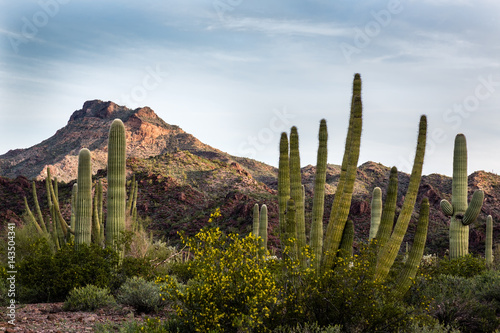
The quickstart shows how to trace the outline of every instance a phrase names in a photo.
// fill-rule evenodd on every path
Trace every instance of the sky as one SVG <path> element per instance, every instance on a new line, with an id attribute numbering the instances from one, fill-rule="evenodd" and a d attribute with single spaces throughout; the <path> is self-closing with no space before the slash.
<path id="1" fill-rule="evenodd" d="M 277 166 L 280 133 L 298 127 L 302 167 L 316 162 L 318 129 L 321 118 L 328 120 L 328 163 L 340 164 L 343 156 L 350 106 L 353 74 L 360 73 L 362 78 L 363 126 L 359 164 L 372 161 L 410 173 L 415 152 L 419 118 L 426 113 L 428 121 L 427 147 L 423 173 L 452 174 L 453 144 L 456 134 L 463 133 L 467 137 L 469 173 L 479 170 L 498 173 L 500 169 L 500 27 L 500 3 L 496 0 L 391 0 L 387 1 L 313 0 L 144 0 L 140 1 L 54 0 L 0 1 L 0 155 L 11 149 L 28 148 L 55 134 L 87 100 L 100 99 L 133 108 L 149 106 L 167 123 L 179 126 L 205 143 L 233 155 L 247 157 Z"/>

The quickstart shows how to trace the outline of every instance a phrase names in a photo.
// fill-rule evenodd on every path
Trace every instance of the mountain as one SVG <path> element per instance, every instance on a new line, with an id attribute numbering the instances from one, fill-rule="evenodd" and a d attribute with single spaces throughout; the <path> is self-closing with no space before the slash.
<path id="1" fill-rule="evenodd" d="M 188 151 L 198 156 L 229 162 L 235 162 L 241 164 L 259 180 L 274 176 L 275 169 L 257 161 L 232 156 L 203 143 L 177 126 L 168 124 L 164 121 L 149 107 L 138 108 L 133 110 L 108 101 L 92 100 L 84 103 L 83 107 L 72 114 L 66 126 L 57 131 L 52 137 L 30 148 L 12 150 L 0 156 L 0 176 L 12 178 L 22 175 L 28 178 L 44 179 L 46 175 L 46 168 L 50 166 L 52 174 L 60 180 L 66 182 L 76 179 L 77 174 L 78 154 L 81 148 L 88 148 L 92 153 L 93 174 L 99 170 L 106 168 L 107 158 L 107 141 L 109 128 L 112 121 L 118 117 L 125 123 L 127 140 L 127 157 L 143 158 L 176 151 Z"/>
<path id="2" fill-rule="evenodd" d="M 29 203 L 33 208 L 30 179 L 36 178 L 37 193 L 41 205 L 48 215 L 44 181 L 45 169 L 48 164 L 65 183 L 60 183 L 59 194 L 65 216 L 69 216 L 70 210 L 69 200 L 71 187 L 76 176 L 77 154 L 82 147 L 87 147 L 92 151 L 95 176 L 93 180 L 102 179 L 106 188 L 106 159 L 108 128 L 113 119 L 119 118 L 124 121 L 127 132 L 127 168 L 130 175 L 134 173 L 139 184 L 138 214 L 156 236 L 176 239 L 178 230 L 192 234 L 208 223 L 208 216 L 218 207 L 223 215 L 216 223 L 225 230 L 246 233 L 252 229 L 252 208 L 255 203 L 267 205 L 269 210 L 270 244 L 276 244 L 277 239 L 278 211 L 276 194 L 277 186 L 277 169 L 253 160 L 232 156 L 205 144 L 176 126 L 165 123 L 150 108 L 128 109 L 110 102 L 87 101 L 81 110 L 74 111 L 67 125 L 50 138 L 31 148 L 11 151 L 0 158 L 0 224 L 10 221 L 20 223 L 24 208 L 23 197 L 27 197 Z M 439 203 L 441 199 L 451 199 L 452 178 L 436 174 L 422 176 L 416 207 L 405 240 L 411 244 L 415 230 L 420 202 L 424 196 L 429 198 L 431 208 L 427 252 L 443 254 L 448 247 L 448 230 L 449 220 L 440 210 Z M 366 162 L 358 167 L 356 180 L 349 218 L 355 222 L 355 238 L 358 243 L 367 239 L 370 225 L 370 204 L 373 187 L 380 186 L 385 199 L 390 168 L 374 162 Z M 485 218 L 490 213 L 497 222 L 494 228 L 496 235 L 500 229 L 500 176 L 482 171 L 476 171 L 469 176 L 469 199 L 477 188 L 485 191 L 485 199 L 482 211 L 478 219 L 470 228 L 470 250 L 475 253 L 484 254 Z M 324 223 L 327 224 L 340 172 L 340 166 L 329 164 L 327 170 L 327 176 Z M 315 166 L 308 165 L 302 168 L 302 177 L 306 192 L 306 220 L 311 221 L 312 196 L 314 185 Z M 398 215 L 409 181 L 409 175 L 399 172 Z"/>

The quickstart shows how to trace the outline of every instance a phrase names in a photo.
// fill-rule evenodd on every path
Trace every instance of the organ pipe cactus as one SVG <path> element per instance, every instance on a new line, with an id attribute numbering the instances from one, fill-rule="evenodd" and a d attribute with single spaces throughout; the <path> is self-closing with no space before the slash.
<path id="1" fill-rule="evenodd" d="M 341 242 L 343 232 L 348 215 L 350 207 L 357 170 L 357 165 L 359 157 L 362 123 L 361 79 L 360 75 L 356 73 L 353 83 L 353 93 L 348 131 L 345 146 L 344 156 L 342 161 L 340 177 L 331 210 L 330 219 L 327 228 L 324 243 L 322 262 L 322 269 L 328 269 L 333 267 L 334 261 Z"/>
<path id="2" fill-rule="evenodd" d="M 287 134 L 284 131 L 281 135 L 280 142 L 279 168 L 278 175 L 278 193 L 279 215 L 279 229 L 280 235 L 284 235 L 286 222 L 285 217 L 287 202 L 290 197 L 290 178 L 289 155 L 289 146 Z"/>
<path id="3" fill-rule="evenodd" d="M 32 183 L 32 189 L 35 206 L 37 216 L 39 220 L 39 223 L 41 227 L 44 232 L 47 232 L 47 229 L 45 224 L 44 221 L 43 215 L 41 211 L 40 207 L 36 190 L 36 184 L 34 180 Z"/>
<path id="4" fill-rule="evenodd" d="M 486 221 L 486 231 L 485 250 L 485 254 L 486 264 L 490 267 L 493 263 L 493 220 L 491 215 L 488 215 Z"/>
<path id="5" fill-rule="evenodd" d="M 353 220 L 348 220 L 345 225 L 341 241 L 339 250 L 339 254 L 340 256 L 345 258 L 349 258 L 353 256 L 353 252 L 354 232 L 354 225 L 352 221 Z"/>
<path id="6" fill-rule="evenodd" d="M 424 157 L 425 153 L 427 126 L 427 120 L 425 115 L 420 117 L 418 140 L 417 147 L 411 174 L 410 181 L 402 208 L 397 220 L 396 224 L 390 237 L 386 244 L 381 248 L 377 258 L 377 262 L 375 274 L 375 278 L 381 280 L 385 280 L 396 258 L 408 226 L 414 207 L 417 198 L 418 190 L 420 183 Z"/>
<path id="7" fill-rule="evenodd" d="M 75 248 L 82 244 L 91 244 L 92 216 L 92 179 L 91 158 L 91 154 L 89 150 L 85 148 L 80 150 L 79 157 L 77 187 L 76 205 L 75 228 L 74 226 L 75 236 Z"/>
<path id="8" fill-rule="evenodd" d="M 449 249 L 449 255 L 451 260 L 468 254 L 469 230 L 469 224 L 475 221 L 481 210 L 484 197 L 483 191 L 479 190 L 474 192 L 469 206 L 467 203 L 467 187 L 468 183 L 467 166 L 467 152 L 466 139 L 463 134 L 457 134 L 454 145 L 452 187 L 452 198 L 451 203 L 444 199 L 440 203 L 442 211 L 446 215 L 451 217 L 449 233 L 450 242 Z"/>
<path id="9" fill-rule="evenodd" d="M 295 206 L 296 232 L 297 247 L 300 255 L 306 244 L 305 227 L 305 218 L 304 205 L 303 190 L 301 180 L 299 145 L 299 141 L 297 129 L 294 125 L 291 130 L 290 137 L 290 197 L 294 200 Z"/>
<path id="10" fill-rule="evenodd" d="M 369 234 L 369 239 L 370 241 L 376 237 L 380 224 L 382 212 L 382 193 L 380 187 L 375 187 L 372 193 L 371 210 L 371 222 Z"/>
<path id="11" fill-rule="evenodd" d="M 421 204 L 419 218 L 413 244 L 409 252 L 408 257 L 398 279 L 395 286 L 394 293 L 398 296 L 403 296 L 408 290 L 411 287 L 412 281 L 415 277 L 425 248 L 429 219 L 429 202 L 428 198 L 424 198 Z"/>
<path id="12" fill-rule="evenodd" d="M 291 198 L 287 201 L 286 212 L 285 238 L 284 241 L 286 247 L 288 247 L 288 253 L 292 260 L 298 259 L 297 245 L 296 238 L 296 213 L 295 204 L 294 200 Z"/>
<path id="13" fill-rule="evenodd" d="M 106 245 L 111 246 L 116 248 L 121 235 L 125 230 L 126 204 L 126 142 L 125 127 L 123 123 L 120 119 L 115 119 L 112 123 L 109 131 L 108 152 L 108 165 L 107 174 L 108 180 L 107 203 L 106 241 Z"/>
<path id="14" fill-rule="evenodd" d="M 390 237 L 392 232 L 392 229 L 394 224 L 394 220 L 397 203 L 398 185 L 398 172 L 396 167 L 392 167 L 390 172 L 389 181 L 386 198 L 385 202 L 383 206 L 380 225 L 376 236 L 377 242 L 378 247 L 383 247 Z"/>
<path id="15" fill-rule="evenodd" d="M 314 258 L 313 266 L 317 270 L 319 270 L 323 248 L 323 221 L 324 211 L 325 189 L 326 178 L 327 158 L 327 143 L 328 137 L 326 121 L 327 120 L 323 119 L 320 121 L 319 138 L 319 144 L 317 156 L 317 162 L 314 187 L 313 205 L 311 231 L 310 236 L 310 245 Z"/>

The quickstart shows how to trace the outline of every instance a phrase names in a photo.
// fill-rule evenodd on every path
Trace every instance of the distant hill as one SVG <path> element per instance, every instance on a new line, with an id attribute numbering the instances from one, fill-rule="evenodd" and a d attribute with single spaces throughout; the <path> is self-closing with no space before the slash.
<path id="1" fill-rule="evenodd" d="M 78 150 L 87 146 L 92 152 L 95 179 L 106 179 L 107 141 L 109 125 L 115 117 L 124 120 L 127 132 L 127 165 L 129 176 L 134 173 L 139 184 L 138 212 L 157 236 L 177 238 L 177 231 L 195 232 L 208 223 L 208 217 L 215 208 L 220 207 L 222 214 L 220 221 L 215 221 L 226 230 L 245 233 L 251 230 L 252 208 L 255 203 L 265 204 L 269 207 L 270 243 L 277 244 L 278 209 L 276 196 L 277 182 L 277 169 L 250 159 L 232 156 L 203 143 L 177 126 L 167 124 L 148 107 L 131 110 L 113 103 L 94 100 L 86 102 L 82 109 L 74 112 L 67 125 L 50 138 L 30 148 L 10 151 L 0 157 L 0 210 L 0 222 L 12 221 L 19 223 L 24 210 L 23 195 L 33 205 L 29 179 L 36 179 L 38 196 L 42 206 L 46 208 L 46 197 L 43 179 L 47 165 L 59 179 L 64 181 L 60 186 L 60 193 L 64 214 L 69 215 L 69 193 L 76 174 Z M 451 178 L 436 174 L 431 174 L 422 178 L 414 215 L 405 240 L 412 242 L 420 202 L 424 196 L 429 197 L 431 208 L 427 252 L 444 254 L 448 246 L 448 229 L 449 219 L 442 214 L 439 208 L 440 199 L 451 199 Z M 381 187 L 385 199 L 390 168 L 374 162 L 367 162 L 359 166 L 349 218 L 355 222 L 356 238 L 358 242 L 367 239 L 370 223 L 370 210 L 371 192 L 375 186 Z M 475 189 L 485 190 L 485 202 L 478 221 L 471 226 L 470 237 L 471 252 L 484 253 L 484 220 L 489 213 L 497 222 L 494 228 L 497 236 L 500 228 L 500 176 L 478 170 L 469 176 L 469 199 Z M 324 222 L 327 223 L 341 167 L 328 164 Z M 302 168 L 302 176 L 306 191 L 306 218 L 310 221 L 315 167 L 309 165 Z M 399 191 L 398 206 L 400 210 L 409 181 L 409 174 L 399 173 Z"/>

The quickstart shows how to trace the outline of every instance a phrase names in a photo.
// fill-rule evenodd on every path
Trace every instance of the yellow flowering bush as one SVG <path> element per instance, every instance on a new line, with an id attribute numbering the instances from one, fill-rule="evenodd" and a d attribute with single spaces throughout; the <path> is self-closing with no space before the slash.
<path id="1" fill-rule="evenodd" d="M 255 237 L 251 235 L 241 238 L 236 234 L 225 235 L 218 228 L 204 229 L 191 238 L 182 238 L 183 242 L 190 250 L 194 258 L 188 265 L 188 269 L 192 272 L 194 277 L 185 286 L 180 287 L 172 277 L 159 278 L 156 282 L 163 285 L 162 290 L 162 296 L 177 300 L 176 312 L 186 325 L 197 331 L 204 332 L 212 330 L 226 332 L 252 332 L 264 330 L 264 320 L 269 317 L 271 310 L 277 301 L 278 291 L 273 277 L 267 266 L 267 261 L 259 255 Z"/>

